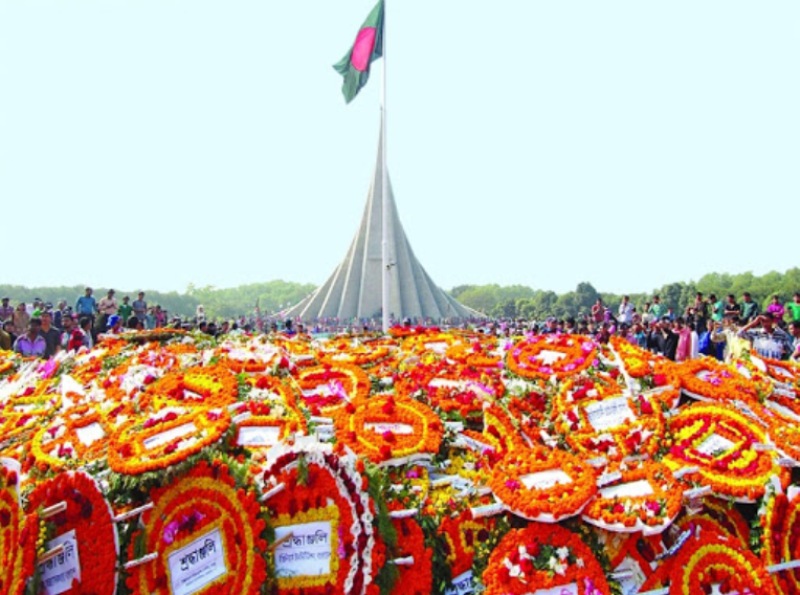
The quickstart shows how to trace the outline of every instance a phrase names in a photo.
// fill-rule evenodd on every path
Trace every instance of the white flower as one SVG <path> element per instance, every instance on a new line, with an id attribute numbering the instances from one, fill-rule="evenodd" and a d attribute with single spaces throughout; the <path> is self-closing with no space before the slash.
<path id="1" fill-rule="evenodd" d="M 560 560 L 564 560 L 568 558 L 569 554 L 569 550 L 566 546 L 562 546 L 556 550 L 556 552 Z"/>
<path id="2" fill-rule="evenodd" d="M 555 573 L 561 576 L 564 576 L 566 572 L 567 566 L 566 564 L 562 563 L 557 563 L 553 569 Z"/>
<path id="3" fill-rule="evenodd" d="M 582 558 L 577 558 L 576 560 L 576 564 L 578 568 L 584 568 L 585 564 Z"/>

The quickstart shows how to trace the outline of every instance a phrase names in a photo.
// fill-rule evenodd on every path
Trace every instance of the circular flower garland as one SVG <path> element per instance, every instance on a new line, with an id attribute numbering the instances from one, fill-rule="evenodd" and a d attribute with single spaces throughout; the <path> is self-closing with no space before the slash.
<path id="1" fill-rule="evenodd" d="M 236 420 L 237 431 L 233 442 L 240 444 L 241 429 L 246 428 L 270 426 L 279 428 L 279 438 L 282 442 L 294 433 L 307 434 L 307 422 L 297 405 L 294 392 L 287 383 L 277 377 L 263 374 L 246 379 L 252 388 L 247 394 L 247 399 L 228 408 L 234 418 L 244 414 L 249 414 L 248 418 Z M 248 444 L 248 448 L 257 447 L 257 444 Z M 272 446 L 265 444 L 259 446 Z"/>
<path id="2" fill-rule="evenodd" d="M 678 553 L 670 575 L 669 595 L 681 595 L 689 593 L 704 593 L 709 585 L 720 584 L 720 592 L 757 593 L 761 595 L 777 595 L 774 587 L 765 567 L 752 552 L 742 549 L 734 537 L 708 530 L 703 530 L 690 537 Z"/>
<path id="3" fill-rule="evenodd" d="M 508 352 L 506 358 L 506 366 L 509 371 L 524 378 L 548 380 L 554 376 L 558 379 L 562 379 L 580 372 L 591 366 L 597 355 L 597 344 L 583 336 L 575 335 L 555 335 L 551 334 L 534 336 L 516 343 Z"/>
<path id="4" fill-rule="evenodd" d="M 432 549 L 425 546 L 425 536 L 418 522 L 412 518 L 391 519 L 398 537 L 397 548 L 401 557 L 413 557 L 413 564 L 409 566 L 402 565 L 398 567 L 399 575 L 392 590 L 392 595 L 429 595 L 433 591 L 432 586 L 433 577 L 432 568 Z"/>
<path id="5" fill-rule="evenodd" d="M 372 555 L 375 542 L 372 511 L 368 494 L 364 490 L 364 481 L 356 469 L 356 459 L 352 456 L 337 457 L 331 445 L 317 443 L 300 447 L 279 446 L 272 449 L 264 476 L 265 490 L 279 490 L 267 500 L 271 527 L 278 532 L 282 528 L 312 523 L 329 523 L 330 556 L 328 560 L 328 573 L 299 575 L 290 571 L 294 547 L 308 542 L 306 536 L 293 535 L 277 546 L 274 556 L 276 565 L 275 572 L 278 592 L 296 595 L 311 595 L 319 593 L 360 593 L 370 584 L 373 567 Z"/>
<path id="6" fill-rule="evenodd" d="M 498 595 L 535 594 L 541 591 L 553 592 L 556 588 L 574 584 L 579 595 L 609 595 L 611 591 L 601 566 L 588 546 L 575 534 L 557 525 L 549 526 L 545 532 L 534 524 L 522 529 L 516 529 L 509 532 L 491 554 L 487 567 L 483 574 L 486 595 Z"/>
<path id="7" fill-rule="evenodd" d="M 197 366 L 178 371 L 168 373 L 148 386 L 146 391 L 141 395 L 140 404 L 141 408 L 149 408 L 158 409 L 170 405 L 181 406 L 190 405 L 210 408 L 225 407 L 235 402 L 238 398 L 238 381 L 232 372 L 222 364 L 208 367 Z"/>
<path id="8" fill-rule="evenodd" d="M 787 493 L 782 525 L 780 532 L 773 536 L 777 549 L 778 554 L 782 561 L 795 560 L 800 558 L 800 497 L 795 486 L 795 491 Z M 784 574 L 795 593 L 800 592 L 800 570 L 792 569 Z"/>
<path id="9" fill-rule="evenodd" d="M 91 462 L 106 459 L 109 437 L 114 430 L 127 420 L 132 411 L 131 405 L 116 404 L 112 401 L 105 407 L 93 404 L 82 404 L 71 408 L 55 418 L 46 426 L 37 431 L 30 443 L 30 463 L 35 464 L 40 471 L 79 467 Z"/>
<path id="10" fill-rule="evenodd" d="M 17 472 L 0 464 L 0 593 L 7 595 L 21 595 L 24 591 L 27 577 L 32 576 L 35 570 L 36 548 L 34 542 L 38 534 L 38 524 L 36 515 L 23 516 L 18 499 L 18 477 Z"/>
<path id="11" fill-rule="evenodd" d="M 322 414 L 327 415 L 339 408 L 343 407 L 346 403 L 366 398 L 370 394 L 371 386 L 369 378 L 365 372 L 355 365 L 343 364 L 327 364 L 298 370 L 296 374 L 297 384 L 302 392 L 301 397 L 302 402 L 311 409 L 313 414 Z"/>
<path id="12" fill-rule="evenodd" d="M 553 523 L 578 514 L 597 491 L 595 472 L 591 466 L 577 457 L 563 451 L 538 448 L 530 450 L 521 449 L 508 453 L 492 470 L 489 483 L 494 494 L 513 514 L 531 520 Z"/>
<path id="13" fill-rule="evenodd" d="M 683 526 L 690 522 L 696 522 L 705 519 L 714 522 L 718 530 L 724 531 L 739 540 L 743 547 L 749 547 L 750 529 L 747 521 L 739 510 L 730 501 L 706 496 L 703 500 L 703 511 L 680 518 L 679 523 Z"/>
<path id="14" fill-rule="evenodd" d="M 151 494 L 154 509 L 143 513 L 143 530 L 132 539 L 128 554 L 129 559 L 134 557 L 134 545 L 138 539 L 143 539 L 146 552 L 157 554 L 156 559 L 131 568 L 126 581 L 128 588 L 138 595 L 167 595 L 173 592 L 170 582 L 169 556 L 202 540 L 191 556 L 209 555 L 209 541 L 215 552 L 221 547 L 226 571 L 202 589 L 204 595 L 237 593 L 243 595 L 258 595 L 266 578 L 266 564 L 264 558 L 266 543 L 262 536 L 266 524 L 260 517 L 260 507 L 253 492 L 237 485 L 226 464 L 216 460 L 210 463 L 203 461 L 166 487 L 152 489 Z M 210 536 L 215 530 L 219 535 L 219 543 Z"/>
<path id="15" fill-rule="evenodd" d="M 511 418 L 519 425 L 520 429 L 525 435 L 534 440 L 539 440 L 541 429 L 546 426 L 550 416 L 550 399 L 547 393 L 531 390 L 523 395 L 512 395 L 507 398 L 506 403 Z"/>
<path id="16" fill-rule="evenodd" d="M 787 515 L 789 502 L 787 496 L 783 492 L 778 493 L 774 490 L 770 490 L 764 498 L 758 512 L 758 519 L 760 527 L 763 533 L 760 542 L 761 547 L 760 556 L 765 566 L 771 566 L 782 562 L 782 549 L 784 536 L 783 531 L 783 524 Z M 793 571 L 772 574 L 773 582 L 780 593 L 789 593 L 788 577 L 782 576 Z"/>
<path id="17" fill-rule="evenodd" d="M 335 341 L 327 343 L 322 351 L 319 352 L 319 358 L 322 363 L 336 364 L 343 363 L 354 365 L 361 367 L 370 367 L 390 357 L 392 351 L 389 346 L 384 344 L 360 343 L 354 346 L 351 341 L 340 339 Z"/>
<path id="18" fill-rule="evenodd" d="M 446 560 L 451 570 L 452 580 L 472 569 L 475 556 L 477 552 L 476 548 L 479 544 L 488 540 L 495 523 L 493 517 L 474 518 L 470 509 L 466 509 L 457 514 L 449 514 L 440 522 L 439 531 L 444 538 L 447 552 Z"/>
<path id="19" fill-rule="evenodd" d="M 443 424 L 431 409 L 423 403 L 404 397 L 388 394 L 382 394 L 348 404 L 345 408 L 334 412 L 333 417 L 337 438 L 355 452 L 377 463 L 396 463 L 407 460 L 430 457 L 438 452 L 444 432 Z"/>
<path id="20" fill-rule="evenodd" d="M 498 369 L 502 368 L 503 364 L 503 358 L 492 351 L 497 347 L 495 341 L 489 341 L 485 340 L 482 342 L 476 337 L 471 343 L 462 342 L 451 345 L 446 352 L 447 358 L 465 365 L 479 368 Z"/>
<path id="21" fill-rule="evenodd" d="M 744 400 L 751 399 L 757 401 L 763 401 L 773 390 L 772 384 L 762 376 L 754 375 L 750 378 L 745 377 L 734 368 L 709 357 L 704 356 L 699 358 L 684 361 L 676 368 L 683 390 L 695 398 L 720 402 L 738 399 Z"/>
<path id="22" fill-rule="evenodd" d="M 445 412 L 456 412 L 463 418 L 479 413 L 484 403 L 501 397 L 505 393 L 505 389 L 498 370 L 486 370 L 460 364 L 452 364 L 442 359 L 433 363 L 411 366 L 396 379 L 395 390 L 398 394 L 424 399 L 430 405 Z"/>
<path id="23" fill-rule="evenodd" d="M 584 399 L 573 406 L 561 411 L 556 418 L 555 428 L 577 454 L 601 455 L 611 459 L 620 459 L 627 456 L 638 455 L 654 456 L 660 446 L 665 430 L 665 423 L 660 400 L 642 395 L 631 397 L 620 395 L 603 399 Z"/>
<path id="24" fill-rule="evenodd" d="M 74 530 L 78 556 L 82 570 L 80 583 L 73 582 L 73 587 L 67 593 L 113 594 L 116 590 L 116 571 L 119 547 L 111 508 L 92 477 L 81 471 L 72 471 L 62 473 L 37 485 L 28 496 L 28 512 L 53 506 L 62 502 L 66 503 L 66 510 L 48 519 L 48 523 L 55 527 L 55 537 Z"/>
<path id="25" fill-rule="evenodd" d="M 683 488 L 665 465 L 650 461 L 612 463 L 605 470 L 605 474 L 614 480 L 604 484 L 582 512 L 582 517 L 586 522 L 610 531 L 633 532 L 642 532 L 646 535 L 661 533 L 669 526 L 681 511 Z"/>
<path id="26" fill-rule="evenodd" d="M 694 403 L 683 409 L 669 421 L 674 443 L 663 461 L 673 470 L 689 467 L 698 467 L 698 472 L 685 475 L 685 479 L 709 485 L 715 494 L 745 502 L 752 502 L 764 495 L 766 485 L 772 475 L 777 475 L 784 486 L 788 481 L 788 472 L 777 466 L 775 452 L 757 450 L 753 444 L 766 442 L 766 435 L 763 429 L 746 416 L 732 407 L 713 403 Z"/>
<path id="27" fill-rule="evenodd" d="M 226 409 L 205 409 L 189 410 L 182 408 L 166 408 L 142 421 L 134 420 L 123 425 L 112 434 L 109 444 L 108 463 L 110 468 L 117 473 L 136 475 L 152 471 L 157 471 L 182 461 L 221 439 L 231 424 L 231 417 Z"/>

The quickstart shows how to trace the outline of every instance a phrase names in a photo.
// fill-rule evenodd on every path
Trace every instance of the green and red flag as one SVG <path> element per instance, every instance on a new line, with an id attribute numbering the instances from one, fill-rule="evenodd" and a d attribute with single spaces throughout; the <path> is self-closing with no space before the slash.
<path id="1" fill-rule="evenodd" d="M 368 81 L 370 66 L 372 62 L 382 56 L 383 48 L 384 0 L 380 0 L 369 14 L 359 30 L 353 45 L 347 53 L 333 68 L 343 76 L 342 92 L 348 104 Z"/>

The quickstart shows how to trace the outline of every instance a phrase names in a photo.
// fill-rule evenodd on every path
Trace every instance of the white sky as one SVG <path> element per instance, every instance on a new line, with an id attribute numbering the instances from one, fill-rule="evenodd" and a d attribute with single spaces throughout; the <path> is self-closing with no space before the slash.
<path id="1" fill-rule="evenodd" d="M 520 284 L 563 292 L 586 280 L 602 291 L 648 291 L 666 282 L 695 280 L 707 272 L 782 271 L 798 265 L 795 223 L 800 211 L 800 2 L 725 0 L 624 1 L 442 0 L 388 0 L 388 162 L 401 219 L 418 259 L 443 289 L 466 283 Z M 4 229 L 0 280 L 20 285 L 89 285 L 184 291 L 189 283 L 227 287 L 276 279 L 321 284 L 343 258 L 360 221 L 377 151 L 381 62 L 373 64 L 372 81 L 348 107 L 341 98 L 341 78 L 331 67 L 346 51 L 375 1 L 181 0 L 0 0 L 0 196 Z"/>

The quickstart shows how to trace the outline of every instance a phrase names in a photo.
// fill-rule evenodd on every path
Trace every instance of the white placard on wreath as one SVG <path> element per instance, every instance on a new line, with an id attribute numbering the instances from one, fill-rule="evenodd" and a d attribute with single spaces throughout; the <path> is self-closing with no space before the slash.
<path id="1" fill-rule="evenodd" d="M 225 563 L 224 546 L 220 529 L 215 527 L 184 546 L 174 551 L 168 555 L 168 568 L 172 595 L 190 595 L 200 590 L 217 579 L 227 574 L 228 570 Z"/>

